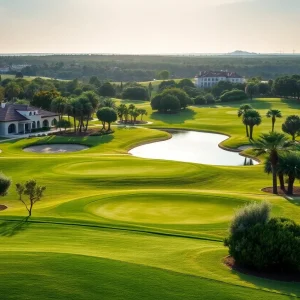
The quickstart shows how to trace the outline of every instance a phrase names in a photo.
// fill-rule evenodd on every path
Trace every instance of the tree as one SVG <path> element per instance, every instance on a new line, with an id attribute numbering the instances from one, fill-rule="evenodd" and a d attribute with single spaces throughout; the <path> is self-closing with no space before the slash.
<path id="1" fill-rule="evenodd" d="M 92 76 L 89 81 L 89 85 L 90 84 L 99 88 L 101 85 L 101 83 L 97 76 Z"/>
<path id="2" fill-rule="evenodd" d="M 0 103 L 4 101 L 5 97 L 5 89 L 4 88 L 0 86 Z"/>
<path id="3" fill-rule="evenodd" d="M 293 191 L 295 179 L 300 179 L 300 156 L 298 152 L 289 152 L 280 156 L 278 165 L 278 169 L 277 172 L 282 174 L 288 177 L 288 188 L 287 192 L 289 195 L 293 195 Z"/>
<path id="4" fill-rule="evenodd" d="M 273 183 L 273 194 L 277 194 L 278 193 L 277 186 L 277 168 L 279 160 L 279 152 L 281 151 L 288 150 L 287 138 L 284 134 L 275 132 L 271 132 L 268 134 L 261 134 L 258 139 L 254 144 L 254 150 L 257 156 L 264 154 L 268 154 L 269 160 L 271 164 Z"/>
<path id="5" fill-rule="evenodd" d="M 255 96 L 258 92 L 258 87 L 255 83 L 251 82 L 249 83 L 248 83 L 245 89 L 245 93 L 250 97 L 251 101 L 253 100 L 253 96 Z"/>
<path id="6" fill-rule="evenodd" d="M 162 92 L 164 89 L 176 87 L 176 82 L 173 80 L 169 80 L 167 81 L 163 81 L 159 84 L 158 89 L 159 92 Z"/>
<path id="7" fill-rule="evenodd" d="M 141 117 L 141 122 L 143 120 L 143 116 L 146 115 L 147 115 L 147 113 L 146 109 L 138 109 L 139 113 Z"/>
<path id="8" fill-rule="evenodd" d="M 165 94 L 167 95 L 162 96 L 160 103 L 160 108 L 159 110 L 164 112 L 165 113 L 169 113 L 167 112 L 174 113 L 175 113 L 179 111 L 180 109 L 180 103 L 179 99 L 175 96 L 170 94 Z"/>
<path id="9" fill-rule="evenodd" d="M 5 93 L 8 99 L 8 100 L 12 100 L 20 95 L 22 91 L 21 87 L 15 82 L 11 82 L 7 84 L 5 88 Z"/>
<path id="10" fill-rule="evenodd" d="M 2 197 L 7 195 L 8 189 L 10 188 L 11 184 L 11 179 L 5 176 L 4 174 L 0 173 L 0 196 L 2 196 Z"/>
<path id="11" fill-rule="evenodd" d="M 150 82 L 148 86 L 148 90 L 149 98 L 150 100 L 152 96 L 152 92 L 154 88 L 153 87 L 152 83 Z"/>
<path id="12" fill-rule="evenodd" d="M 281 118 L 282 116 L 281 112 L 278 110 L 274 109 L 270 109 L 267 113 L 267 115 L 266 113 L 267 118 L 271 118 L 272 120 L 272 132 L 274 132 L 274 128 L 276 120 L 276 118 Z"/>
<path id="13" fill-rule="evenodd" d="M 179 88 L 183 89 L 184 87 L 188 87 L 195 88 L 195 84 L 192 81 L 192 80 L 186 78 L 181 80 L 180 80 L 177 85 Z"/>
<path id="14" fill-rule="evenodd" d="M 233 91 L 229 91 L 222 94 L 220 98 L 221 102 L 227 102 L 238 101 L 242 101 L 247 99 L 247 96 L 245 92 L 240 90 L 231 90 Z"/>
<path id="15" fill-rule="evenodd" d="M 63 119 L 62 119 L 58 121 L 56 125 L 57 128 L 64 128 L 66 132 L 67 128 L 71 128 L 71 126 L 72 126 L 70 121 Z"/>
<path id="16" fill-rule="evenodd" d="M 297 137 L 300 133 L 300 117 L 296 115 L 292 115 L 287 117 L 286 121 L 282 124 L 282 131 L 292 136 L 292 140 L 295 141 L 296 135 Z"/>
<path id="17" fill-rule="evenodd" d="M 144 87 L 138 86 L 134 86 L 136 87 L 129 87 L 124 90 L 122 94 L 122 99 L 137 100 L 147 100 L 149 97 L 147 89 Z"/>
<path id="18" fill-rule="evenodd" d="M 258 126 L 261 124 L 262 120 L 261 116 L 258 111 L 257 111 L 253 109 L 250 109 L 246 111 L 243 116 L 243 121 L 244 125 L 248 125 L 249 127 L 249 137 L 252 141 L 253 137 L 253 132 L 254 126 Z"/>
<path id="19" fill-rule="evenodd" d="M 238 111 L 238 117 L 240 117 L 244 116 L 244 115 L 247 110 L 253 109 L 251 105 L 247 104 L 243 104 L 245 105 L 241 105 Z M 249 131 L 248 126 L 249 125 L 245 124 L 246 130 L 246 136 L 249 137 Z"/>
<path id="20" fill-rule="evenodd" d="M 151 99 L 151 104 L 152 110 L 160 110 L 161 106 L 160 105 L 162 96 L 161 94 L 157 94 L 156 96 Z"/>
<path id="21" fill-rule="evenodd" d="M 61 120 L 65 111 L 66 103 L 67 103 L 67 99 L 64 97 L 60 97 L 54 98 L 51 103 L 51 111 L 52 111 L 59 114 L 59 120 Z"/>
<path id="22" fill-rule="evenodd" d="M 206 103 L 207 104 L 215 104 L 215 100 L 214 96 L 210 93 L 208 93 L 204 96 Z"/>
<path id="23" fill-rule="evenodd" d="M 109 107 L 115 109 L 116 109 L 116 105 L 115 101 L 110 98 L 106 98 L 102 97 L 100 100 L 99 108 L 105 107 Z"/>
<path id="24" fill-rule="evenodd" d="M 140 114 L 140 113 L 139 109 L 136 108 L 132 110 L 133 122 L 135 123 L 137 118 Z"/>
<path id="25" fill-rule="evenodd" d="M 110 131 L 111 127 L 111 123 L 116 121 L 117 119 L 117 114 L 115 110 L 111 108 L 107 107 L 104 107 L 97 111 L 97 118 L 101 121 L 103 125 L 103 129 L 105 129 L 105 123 L 108 123 L 108 129 L 106 130 Z"/>
<path id="26" fill-rule="evenodd" d="M 270 87 L 268 83 L 260 82 L 258 85 L 258 90 L 259 94 L 264 95 L 265 95 L 269 94 L 270 90 Z"/>
<path id="27" fill-rule="evenodd" d="M 159 78 L 157 79 L 165 80 L 169 79 L 170 75 L 170 72 L 166 70 L 161 71 L 159 72 L 157 77 Z"/>
<path id="28" fill-rule="evenodd" d="M 30 104 L 36 107 L 41 108 L 46 110 L 50 110 L 52 100 L 59 97 L 61 95 L 56 90 L 46 91 L 43 90 L 38 92 L 33 96 L 33 98 Z"/>
<path id="29" fill-rule="evenodd" d="M 23 78 L 24 76 L 22 72 L 17 72 L 15 76 L 15 78 Z"/>
<path id="30" fill-rule="evenodd" d="M 39 186 L 35 180 L 30 180 L 25 183 L 26 184 L 17 183 L 16 186 L 16 191 L 19 196 L 19 200 L 23 203 L 27 211 L 28 211 L 29 217 L 32 215 L 32 211 L 33 207 L 36 202 L 41 201 L 41 199 L 44 195 L 44 191 L 46 190 L 46 186 Z M 28 200 L 27 201 L 23 199 L 23 195 L 27 195 L 28 196 Z"/>
<path id="31" fill-rule="evenodd" d="M 169 89 L 165 89 L 161 94 L 163 98 L 164 97 L 168 95 L 174 96 L 175 97 L 179 100 L 180 104 L 180 108 L 185 109 L 190 103 L 191 105 L 191 100 L 187 94 L 187 93 L 182 90 L 178 88 L 167 88 Z"/>
<path id="32" fill-rule="evenodd" d="M 115 89 L 110 82 L 105 82 L 99 89 L 99 95 L 105 97 L 115 97 L 116 93 L 116 90 Z"/>
<path id="33" fill-rule="evenodd" d="M 123 121 L 123 118 L 128 111 L 128 109 L 126 105 L 124 104 L 120 104 L 117 108 L 117 113 L 120 120 L 121 121 Z"/>

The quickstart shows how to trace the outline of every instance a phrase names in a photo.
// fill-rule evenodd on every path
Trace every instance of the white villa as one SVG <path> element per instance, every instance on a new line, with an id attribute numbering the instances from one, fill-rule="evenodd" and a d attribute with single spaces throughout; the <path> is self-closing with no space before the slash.
<path id="1" fill-rule="evenodd" d="M 229 81 L 233 83 L 243 83 L 247 80 L 241 76 L 234 72 L 222 71 L 204 71 L 199 73 L 200 74 L 195 77 L 195 85 L 199 88 L 209 88 L 213 86 L 219 82 L 220 81 Z"/>
<path id="2" fill-rule="evenodd" d="M 37 129 L 45 127 L 50 127 L 55 125 L 58 120 L 59 116 L 55 113 L 47 111 L 34 107 L 27 105 L 10 104 L 6 103 L 1 103 L 0 112 L 0 136 L 7 136 L 17 134 L 21 134 L 30 133 L 33 129 Z"/>

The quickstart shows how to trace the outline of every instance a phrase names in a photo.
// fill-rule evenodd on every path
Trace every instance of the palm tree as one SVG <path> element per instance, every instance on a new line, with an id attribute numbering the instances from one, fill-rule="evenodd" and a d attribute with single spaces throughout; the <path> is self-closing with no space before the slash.
<path id="1" fill-rule="evenodd" d="M 267 118 L 272 118 L 272 132 L 274 132 L 274 128 L 276 120 L 276 118 L 281 118 L 282 116 L 281 111 L 274 109 L 270 109 L 267 113 L 267 115 L 266 113 Z"/>
<path id="2" fill-rule="evenodd" d="M 279 181 L 281 190 L 284 191 L 285 191 L 285 186 L 284 175 L 277 167 L 277 174 Z M 270 159 L 270 157 L 269 157 L 265 160 L 264 169 L 265 173 L 270 174 L 272 173 L 272 167 Z M 280 164 L 281 157 L 279 154 L 279 157 L 278 164 Z"/>
<path id="3" fill-rule="evenodd" d="M 140 114 L 139 110 L 136 108 L 133 110 L 132 111 L 133 120 L 134 124 L 136 121 L 136 119 Z"/>
<path id="4" fill-rule="evenodd" d="M 125 114 L 127 110 L 127 106 L 124 104 L 120 104 L 117 108 L 117 113 L 120 120 L 121 121 L 123 121 L 123 117 Z"/>
<path id="5" fill-rule="evenodd" d="M 254 126 L 258 126 L 260 125 L 262 120 L 261 116 L 258 111 L 257 111 L 253 109 L 250 109 L 246 111 L 243 116 L 243 123 L 247 126 L 249 126 L 249 137 L 252 141 L 253 137 L 253 130 Z"/>
<path id="6" fill-rule="evenodd" d="M 286 133 L 291 135 L 292 136 L 292 140 L 295 141 L 296 136 L 298 136 L 300 132 L 300 117 L 296 115 L 290 115 L 292 116 L 288 116 L 286 120 L 282 125 L 282 130 Z"/>
<path id="7" fill-rule="evenodd" d="M 241 105 L 238 111 L 238 117 L 240 117 L 244 115 L 247 110 L 253 109 L 251 105 L 247 104 L 243 104 L 245 105 Z M 246 136 L 249 137 L 249 134 L 248 125 L 245 125 L 246 129 Z"/>
<path id="8" fill-rule="evenodd" d="M 101 108 L 106 107 L 113 108 L 115 110 L 117 108 L 115 102 L 115 101 L 110 98 L 104 97 L 106 98 L 102 97 L 100 101 L 100 103 L 99 107 Z"/>
<path id="9" fill-rule="evenodd" d="M 143 116 L 146 115 L 147 115 L 147 113 L 146 109 L 138 109 L 139 113 L 141 116 L 141 122 L 143 120 Z"/>
<path id="10" fill-rule="evenodd" d="M 273 181 L 273 194 L 278 194 L 277 185 L 277 167 L 279 160 L 279 151 L 288 150 L 287 146 L 287 142 L 288 140 L 286 136 L 284 134 L 275 132 L 271 132 L 268 134 L 261 134 L 258 139 L 254 145 L 254 150 L 256 154 L 256 156 L 259 156 L 263 154 L 268 154 L 269 158 L 268 158 L 271 164 L 271 168 Z"/>
<path id="11" fill-rule="evenodd" d="M 248 83 L 245 89 L 245 93 L 250 97 L 251 101 L 253 100 L 253 96 L 257 94 L 258 92 L 258 87 L 255 83 L 251 82 L 249 83 Z"/>
<path id="12" fill-rule="evenodd" d="M 288 188 L 287 192 L 289 195 L 293 195 L 294 185 L 295 179 L 300 179 L 300 156 L 299 152 L 291 152 L 290 153 L 286 153 L 286 154 L 281 156 L 279 161 L 278 168 L 280 172 L 288 177 Z"/>
<path id="13" fill-rule="evenodd" d="M 56 97 L 58 98 L 54 98 L 51 103 L 51 111 L 58 113 L 59 117 L 59 121 L 61 121 L 63 117 L 63 113 L 64 114 L 67 102 L 66 98 L 62 97 Z M 60 124 L 60 123 L 61 122 L 57 123 Z M 60 129 L 61 131 L 61 126 Z"/>

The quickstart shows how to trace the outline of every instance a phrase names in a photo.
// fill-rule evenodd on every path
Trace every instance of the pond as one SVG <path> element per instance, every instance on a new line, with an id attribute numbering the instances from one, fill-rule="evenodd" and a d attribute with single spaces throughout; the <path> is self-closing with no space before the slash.
<path id="1" fill-rule="evenodd" d="M 89 149 L 89 147 L 83 145 L 77 144 L 46 144 L 44 145 L 35 145 L 22 149 L 26 152 L 41 153 L 47 154 L 60 153 L 64 153 L 75 152 Z"/>
<path id="2" fill-rule="evenodd" d="M 258 162 L 249 158 L 239 155 L 239 153 L 224 150 L 218 146 L 221 142 L 227 139 L 228 137 L 224 135 L 192 131 L 172 131 L 172 138 L 165 141 L 156 142 L 140 146 L 132 149 L 129 153 L 137 157 L 155 159 L 161 159 L 185 162 L 189 162 L 212 165 L 233 166 L 256 165 Z"/>

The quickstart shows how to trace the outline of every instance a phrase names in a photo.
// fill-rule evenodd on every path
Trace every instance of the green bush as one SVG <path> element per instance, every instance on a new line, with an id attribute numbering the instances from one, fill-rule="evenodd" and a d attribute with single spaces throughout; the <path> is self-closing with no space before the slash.
<path id="1" fill-rule="evenodd" d="M 240 101 L 246 100 L 248 98 L 245 92 L 240 90 L 233 90 L 222 94 L 220 98 L 221 102 L 225 102 Z"/>
<path id="2" fill-rule="evenodd" d="M 209 93 L 204 96 L 207 104 L 215 104 L 216 101 L 215 100 L 214 96 L 210 93 Z"/>
<path id="3" fill-rule="evenodd" d="M 229 247 L 229 253 L 235 260 L 238 265 L 260 271 L 276 271 L 280 272 L 285 271 L 291 271 L 296 272 L 300 271 L 300 226 L 291 220 L 282 218 L 275 218 L 269 219 L 270 211 L 270 206 L 265 203 L 261 204 L 255 204 L 249 205 L 238 212 L 235 217 L 230 229 L 230 235 L 225 241 L 225 245 Z"/>
<path id="4" fill-rule="evenodd" d="M 197 105 L 206 105 L 207 103 L 205 97 L 201 95 L 197 96 L 194 100 L 194 103 Z"/>
<path id="5" fill-rule="evenodd" d="M 148 92 L 146 88 L 138 86 L 134 86 L 136 87 L 129 87 L 124 90 L 122 94 L 122 99 L 137 100 L 148 100 L 149 98 Z"/>

